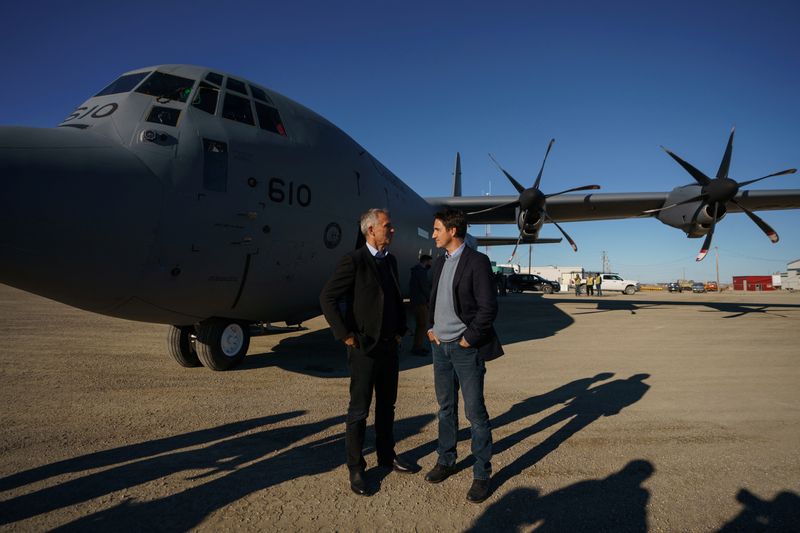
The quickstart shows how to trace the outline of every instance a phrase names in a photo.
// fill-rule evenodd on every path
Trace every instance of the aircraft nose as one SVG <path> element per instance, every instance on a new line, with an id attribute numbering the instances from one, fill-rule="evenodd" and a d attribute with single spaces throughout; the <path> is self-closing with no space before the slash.
<path id="1" fill-rule="evenodd" d="M 0 127 L 0 282 L 48 297 L 81 308 L 101 312 L 114 308 L 131 297 L 154 242 L 163 189 L 160 181 L 128 150 L 112 141 L 87 131 L 68 128 L 45 129 L 21 127 Z"/>

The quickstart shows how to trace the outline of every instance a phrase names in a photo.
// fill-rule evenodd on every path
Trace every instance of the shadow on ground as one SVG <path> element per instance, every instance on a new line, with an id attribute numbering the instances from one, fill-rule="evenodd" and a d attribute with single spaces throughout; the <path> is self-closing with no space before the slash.
<path id="1" fill-rule="evenodd" d="M 342 343 L 334 339 L 329 329 L 325 328 L 321 330 L 306 332 L 282 339 L 270 352 L 248 355 L 240 366 L 232 371 L 250 370 L 257 368 L 277 367 L 289 371 L 324 378 L 341 378 L 349 376 L 346 364 L 346 354 Z M 500 299 L 500 310 L 495 326 L 501 341 L 506 344 L 549 337 L 572 324 L 574 320 L 567 314 L 559 309 L 552 300 L 545 299 L 538 294 L 517 294 Z M 431 365 L 431 356 L 422 357 L 409 354 L 412 338 L 408 336 L 403 339 L 403 347 L 400 352 L 400 371 Z M 414 328 L 413 317 L 408 320 L 409 327 Z"/>
<path id="2" fill-rule="evenodd" d="M 636 315 L 636 311 L 647 309 L 657 309 L 661 307 L 710 307 L 704 312 L 714 312 L 725 313 L 729 315 L 722 318 L 736 318 L 750 314 L 765 314 L 786 317 L 776 312 L 783 309 L 789 310 L 794 309 L 800 309 L 800 304 L 763 303 L 716 302 L 701 300 L 696 301 L 652 300 L 641 300 L 634 296 L 617 299 L 606 299 L 602 297 L 582 297 L 568 298 L 550 297 L 545 299 L 554 304 L 569 303 L 573 304 L 578 303 L 593 304 L 595 307 L 583 306 L 579 309 L 585 309 L 589 312 L 626 311 Z M 574 313 L 578 314 L 589 314 L 587 313 Z"/>
<path id="3" fill-rule="evenodd" d="M 545 495 L 534 488 L 521 488 L 513 490 L 494 503 L 476 520 L 469 533 L 530 530 L 535 525 L 534 532 L 644 532 L 648 531 L 647 518 L 647 505 L 650 493 L 641 485 L 655 472 L 651 462 L 640 460 L 630 461 L 622 470 L 605 478 L 582 481 Z"/>
<path id="4" fill-rule="evenodd" d="M 741 489 L 735 498 L 743 505 L 742 512 L 720 529 L 718 533 L 732 533 L 737 532 L 760 533 L 797 532 L 800 528 L 800 497 L 795 493 L 787 491 L 781 492 L 771 501 L 760 498 L 746 489 Z"/>
<path id="5" fill-rule="evenodd" d="M 187 530 L 196 526 L 209 514 L 250 494 L 297 478 L 331 471 L 344 463 L 344 436 L 342 432 L 320 437 L 303 444 L 299 443 L 344 422 L 344 415 L 315 422 L 282 427 L 269 427 L 280 421 L 296 418 L 302 412 L 292 412 L 92 454 L 42 467 L 3 479 L 4 486 L 19 486 L 67 472 L 79 474 L 72 479 L 0 502 L 0 524 L 8 524 L 177 475 L 194 482 L 188 489 L 148 501 L 125 500 L 109 508 L 81 518 L 61 528 L 70 531 L 104 530 L 125 531 L 160 530 Z M 433 415 L 422 415 L 397 421 L 396 427 L 398 440 L 420 432 L 433 419 Z M 99 467 L 111 467 L 98 472 L 83 473 Z M 204 443 L 202 448 L 184 448 Z"/>
<path id="6" fill-rule="evenodd" d="M 610 379 L 615 374 L 601 373 L 594 376 L 573 381 L 549 392 L 529 398 L 512 406 L 508 411 L 491 419 L 494 430 L 521 420 L 561 404 L 562 408 L 543 418 L 493 443 L 493 452 L 495 456 L 511 450 L 519 456 L 492 476 L 492 489 L 496 490 L 507 481 L 535 464 L 577 433 L 600 418 L 617 415 L 625 408 L 639 401 L 650 388 L 644 381 L 650 374 L 637 374 L 625 379 L 618 379 L 597 385 L 596 383 Z M 402 452 L 404 456 L 416 462 L 437 450 L 437 441 L 433 440 L 413 449 Z M 561 423 L 565 423 L 551 435 L 531 448 L 526 447 L 527 439 L 545 430 Z M 459 470 L 466 468 L 475 462 L 470 455 L 456 464 Z M 466 440 L 470 438 L 469 428 L 459 430 L 458 440 Z"/>

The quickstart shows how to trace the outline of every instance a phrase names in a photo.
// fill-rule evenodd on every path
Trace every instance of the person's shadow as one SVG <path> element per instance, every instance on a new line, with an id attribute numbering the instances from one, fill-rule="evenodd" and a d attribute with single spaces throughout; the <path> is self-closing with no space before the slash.
<path id="1" fill-rule="evenodd" d="M 737 500 L 745 507 L 738 515 L 720 529 L 718 533 L 733 533 L 737 532 L 760 533 L 797 532 L 800 528 L 800 497 L 795 493 L 787 491 L 781 492 L 771 501 L 761 499 L 746 489 L 741 489 L 737 495 Z"/>
<path id="2" fill-rule="evenodd" d="M 613 373 L 603 372 L 591 377 L 582 378 L 572 381 L 540 395 L 533 396 L 514 405 L 504 413 L 491 419 L 492 428 L 496 429 L 548 409 L 556 405 L 565 403 L 584 393 L 595 383 L 609 379 L 615 375 Z M 438 442 L 433 440 L 406 452 L 404 456 L 416 462 L 436 450 Z M 457 441 L 470 439 L 470 428 L 463 428 L 458 432 Z M 466 465 L 461 463 L 458 468 L 462 468 Z"/>
<path id="3" fill-rule="evenodd" d="M 568 419 L 567 423 L 535 447 L 524 453 L 493 476 L 492 486 L 495 490 L 508 480 L 535 464 L 575 434 L 599 418 L 616 415 L 624 408 L 640 400 L 650 387 L 644 381 L 650 374 L 637 374 L 625 379 L 618 379 L 589 389 L 577 395 L 567 406 L 532 425 L 502 439 L 493 446 L 493 454 L 499 454 L 520 443 L 527 438 Z"/>
<path id="4" fill-rule="evenodd" d="M 650 492 L 641 485 L 654 473 L 654 466 L 646 460 L 635 460 L 627 464 L 622 470 L 602 479 L 585 480 L 544 495 L 534 488 L 519 488 L 511 491 L 489 507 L 466 532 L 471 533 L 502 531 L 518 531 L 523 528 L 541 533 L 552 532 L 644 532 L 648 531 L 647 516 L 647 506 Z"/>
<path id="5" fill-rule="evenodd" d="M 142 485 L 176 474 L 196 482 L 186 490 L 157 499 L 141 502 L 127 500 L 113 507 L 82 518 L 63 527 L 68 530 L 189 530 L 211 513 L 250 494 L 296 478 L 331 471 L 343 464 L 344 436 L 341 431 L 298 446 L 292 446 L 336 425 L 344 425 L 345 416 L 341 415 L 314 422 L 268 429 L 216 442 L 208 446 L 152 456 L 79 477 L 60 484 L 23 495 L 0 503 L 0 523 L 11 523 L 58 509 L 88 501 L 117 491 Z M 402 435 L 419 432 L 434 416 L 429 414 L 396 421 Z M 201 472 L 190 477 L 188 472 Z"/>

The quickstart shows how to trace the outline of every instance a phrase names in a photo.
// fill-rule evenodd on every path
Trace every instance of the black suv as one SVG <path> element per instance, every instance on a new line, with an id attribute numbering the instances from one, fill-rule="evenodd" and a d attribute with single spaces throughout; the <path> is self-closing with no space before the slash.
<path id="1" fill-rule="evenodd" d="M 511 292 L 522 292 L 526 290 L 535 291 L 539 291 L 548 294 L 560 291 L 560 286 L 557 282 L 548 280 L 537 275 L 531 274 L 513 274 L 508 277 L 508 287 Z"/>
<path id="2" fill-rule="evenodd" d="M 672 282 L 667 284 L 667 288 L 669 292 L 682 292 L 682 287 L 678 284 L 680 283 Z"/>

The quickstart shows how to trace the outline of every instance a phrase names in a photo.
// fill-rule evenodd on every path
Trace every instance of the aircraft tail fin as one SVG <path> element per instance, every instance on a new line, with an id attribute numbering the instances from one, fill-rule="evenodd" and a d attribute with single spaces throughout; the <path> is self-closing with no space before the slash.
<path id="1" fill-rule="evenodd" d="M 461 165 L 460 154 L 461 153 L 457 152 L 455 161 L 455 165 L 453 175 L 454 176 L 453 183 L 453 192 L 452 196 L 456 197 L 460 197 L 462 195 L 461 178 Z"/>

